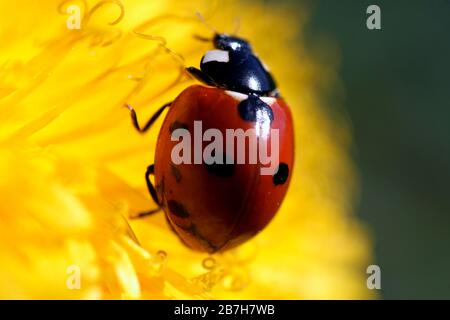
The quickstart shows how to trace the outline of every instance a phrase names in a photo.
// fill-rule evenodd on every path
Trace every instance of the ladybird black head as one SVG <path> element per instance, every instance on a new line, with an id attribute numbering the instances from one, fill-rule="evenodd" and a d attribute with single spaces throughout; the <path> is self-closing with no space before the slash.
<path id="1" fill-rule="evenodd" d="M 262 96 L 275 96 L 277 91 L 276 84 L 270 73 L 265 67 L 258 57 L 254 54 L 248 41 L 238 37 L 220 33 L 216 33 L 212 40 L 215 49 L 206 52 L 201 61 L 199 70 L 192 68 L 187 69 L 197 78 L 209 85 L 246 94 L 254 94 Z"/>
<path id="2" fill-rule="evenodd" d="M 213 39 L 213 43 L 214 47 L 221 50 L 239 52 L 252 52 L 251 46 L 250 45 L 247 40 L 234 36 L 232 36 L 225 34 L 216 34 Z"/>

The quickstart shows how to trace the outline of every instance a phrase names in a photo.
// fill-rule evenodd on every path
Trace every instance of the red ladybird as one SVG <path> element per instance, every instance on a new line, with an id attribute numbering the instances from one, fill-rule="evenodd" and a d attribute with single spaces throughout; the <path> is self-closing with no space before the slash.
<path id="1" fill-rule="evenodd" d="M 144 127 L 140 128 L 134 110 L 130 107 L 133 123 L 140 132 L 146 131 L 164 110 L 170 106 L 160 131 L 156 147 L 155 164 L 148 167 L 146 174 L 146 179 L 149 191 L 155 202 L 164 210 L 168 223 L 183 242 L 192 249 L 211 253 L 226 250 L 241 244 L 255 235 L 267 225 L 276 213 L 288 189 L 294 158 L 294 146 L 293 125 L 290 111 L 284 100 L 280 98 L 273 78 L 253 52 L 248 42 L 240 38 L 223 34 L 216 34 L 213 39 L 215 49 L 206 52 L 201 61 L 200 70 L 190 67 L 185 70 L 209 87 L 195 85 L 187 88 L 172 102 L 162 106 Z M 268 174 L 262 174 L 261 168 L 268 167 L 260 162 L 249 163 L 247 154 L 245 164 L 236 163 L 238 150 L 236 145 L 231 154 L 224 148 L 220 154 L 213 153 L 216 160 L 199 163 L 174 163 L 172 156 L 173 151 L 179 142 L 174 137 L 174 132 L 185 132 L 195 136 L 194 127 L 201 121 L 202 131 L 214 129 L 225 137 L 228 129 L 250 132 L 244 146 L 249 146 L 252 141 L 266 141 L 269 154 L 276 152 L 272 147 L 273 138 L 278 138 L 278 165 Z M 150 175 L 154 175 L 155 187 L 151 184 Z M 272 129 L 277 129 L 278 137 L 274 136 Z M 207 144 L 204 140 L 201 146 L 202 150 Z M 189 143 L 195 148 L 194 141 Z M 152 211 L 139 216 L 148 215 Z M 233 161 L 227 161 L 230 157 Z"/>

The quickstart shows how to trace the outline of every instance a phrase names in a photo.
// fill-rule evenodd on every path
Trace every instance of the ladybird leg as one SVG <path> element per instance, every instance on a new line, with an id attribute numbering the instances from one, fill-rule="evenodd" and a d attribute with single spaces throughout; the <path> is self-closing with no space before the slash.
<path id="1" fill-rule="evenodd" d="M 137 117 L 136 111 L 135 111 L 131 105 L 126 104 L 126 107 L 129 109 L 133 125 L 136 129 L 138 131 L 141 133 L 145 133 L 148 129 L 150 129 L 153 123 L 157 120 L 164 110 L 172 104 L 172 102 L 168 102 L 159 108 L 147 122 L 143 127 L 140 127 Z"/>
<path id="2" fill-rule="evenodd" d="M 211 86 L 214 86 L 214 82 L 213 81 L 210 77 L 205 74 L 200 70 L 194 67 L 190 67 L 186 68 L 186 71 L 196 79 L 199 80 L 199 81 Z"/>
<path id="3" fill-rule="evenodd" d="M 156 190 L 151 181 L 150 180 L 150 176 L 154 174 L 154 164 L 153 164 L 149 166 L 148 165 L 145 175 L 146 182 L 148 190 L 151 196 L 154 201 L 158 206 L 158 208 L 148 211 L 137 213 L 137 214 L 130 217 L 130 219 L 135 219 L 145 217 L 151 215 L 160 211 L 161 210 L 160 203 L 158 199 Z"/>
<path id="4" fill-rule="evenodd" d="M 157 204 L 160 206 L 160 203 L 158 199 L 156 190 L 151 181 L 150 180 L 150 176 L 154 174 L 154 164 L 148 166 L 145 176 L 148 190 L 152 198 L 155 202 Z"/>
<path id="5" fill-rule="evenodd" d="M 143 212 L 140 212 L 136 214 L 129 217 L 129 219 L 138 219 L 146 217 L 154 214 L 155 213 L 159 212 L 161 209 L 162 208 L 157 208 L 155 209 Z"/>

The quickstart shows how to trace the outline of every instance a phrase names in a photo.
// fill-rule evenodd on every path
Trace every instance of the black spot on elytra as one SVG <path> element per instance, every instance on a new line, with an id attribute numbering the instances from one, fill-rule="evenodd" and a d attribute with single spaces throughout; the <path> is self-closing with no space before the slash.
<path id="1" fill-rule="evenodd" d="M 172 134 L 176 129 L 180 129 L 180 128 L 184 129 L 188 129 L 188 125 L 184 123 L 177 121 L 175 121 L 171 123 L 169 127 L 170 134 Z"/>
<path id="2" fill-rule="evenodd" d="M 171 172 L 175 179 L 178 184 L 180 182 L 182 177 L 181 178 L 181 173 L 179 169 L 174 165 L 171 165 Z"/>
<path id="3" fill-rule="evenodd" d="M 191 215 L 189 213 L 182 204 L 174 200 L 170 200 L 167 202 L 169 211 L 176 216 L 180 217 L 181 218 L 187 218 Z"/>
<path id="4" fill-rule="evenodd" d="M 287 180 L 289 176 L 289 168 L 287 164 L 285 163 L 280 163 L 278 169 L 277 173 L 273 176 L 273 181 L 274 185 L 283 185 Z"/>
<path id="5" fill-rule="evenodd" d="M 215 162 L 211 164 L 204 163 L 208 172 L 216 176 L 221 177 L 229 177 L 233 175 L 235 170 L 235 166 L 234 163 L 228 164 L 226 162 L 227 156 L 223 154 L 222 155 L 222 163 L 217 163 Z M 215 156 L 215 152 L 213 150 L 213 157 Z"/>
<path id="6" fill-rule="evenodd" d="M 249 95 L 246 99 L 241 101 L 238 105 L 238 111 L 241 118 L 246 121 L 253 122 L 262 122 L 267 121 L 266 119 L 270 120 L 270 124 L 274 118 L 272 109 L 268 104 L 263 101 L 256 95 Z"/>

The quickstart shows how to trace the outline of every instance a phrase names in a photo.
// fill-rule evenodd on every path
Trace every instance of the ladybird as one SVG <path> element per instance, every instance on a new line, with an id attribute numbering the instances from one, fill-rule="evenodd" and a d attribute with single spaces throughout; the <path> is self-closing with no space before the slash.
<path id="1" fill-rule="evenodd" d="M 206 52 L 200 61 L 200 69 L 187 67 L 185 71 L 203 84 L 190 86 L 180 93 L 175 100 L 162 106 L 144 126 L 140 126 L 134 109 L 128 105 L 134 127 L 141 132 L 146 132 L 165 109 L 169 109 L 162 124 L 157 141 L 154 165 L 148 166 L 145 177 L 149 192 L 153 199 L 165 213 L 169 226 L 187 246 L 195 250 L 211 253 L 221 252 L 240 245 L 254 236 L 268 224 L 277 212 L 286 194 L 292 173 L 294 157 L 294 140 L 292 116 L 288 106 L 280 95 L 273 77 L 262 62 L 254 53 L 249 42 L 243 38 L 216 32 L 211 40 L 214 48 Z M 173 140 L 173 132 L 181 129 L 194 135 L 194 125 L 200 121 L 204 131 L 213 128 L 225 135 L 228 129 L 240 130 L 256 129 L 247 138 L 270 143 L 273 138 L 272 129 L 278 129 L 278 165 L 268 174 L 261 174 L 262 163 L 237 163 L 225 159 L 236 158 L 236 148 L 228 155 L 226 150 L 213 156 L 224 161 L 205 161 L 201 163 L 174 163 L 172 156 L 174 148 L 179 142 Z M 154 210 L 137 215 L 141 217 L 154 213 Z M 153 175 L 155 186 L 149 179 Z M 264 128 L 272 130 L 260 130 Z"/>

